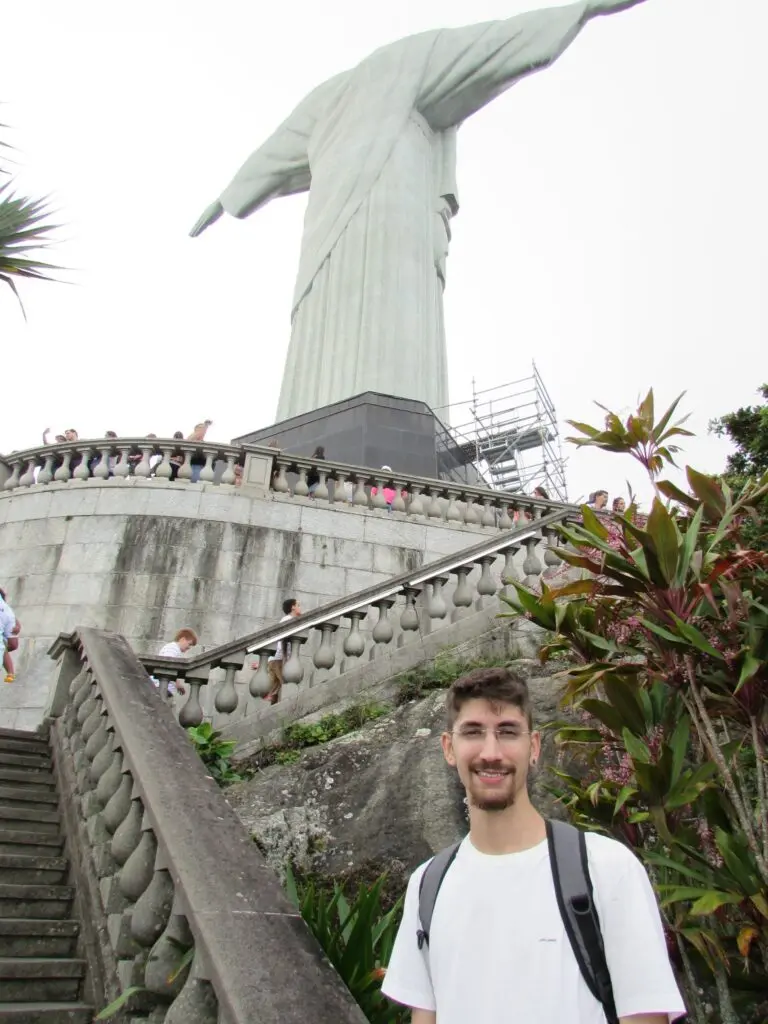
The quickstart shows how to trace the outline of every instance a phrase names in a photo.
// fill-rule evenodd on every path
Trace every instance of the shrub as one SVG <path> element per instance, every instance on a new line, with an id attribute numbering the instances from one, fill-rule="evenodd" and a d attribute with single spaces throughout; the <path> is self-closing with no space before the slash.
<path id="1" fill-rule="evenodd" d="M 198 754 L 208 769 L 213 779 L 222 787 L 234 783 L 243 781 L 243 776 L 233 769 L 230 758 L 237 744 L 233 741 L 227 741 L 221 740 L 221 733 L 214 730 L 210 722 L 204 722 L 197 726 L 188 727 L 186 731 L 196 749 Z"/>
<path id="2" fill-rule="evenodd" d="M 588 771 L 581 779 L 560 770 L 558 792 L 577 824 L 605 831 L 629 844 L 646 863 L 661 901 L 671 952 L 683 975 L 692 1023 L 705 1024 L 700 989 L 719 1004 L 718 1020 L 726 1024 L 764 1016 L 768 1007 L 755 1005 L 768 987 L 768 553 L 750 548 L 745 530 L 768 493 L 768 473 L 758 481 L 747 479 L 735 494 L 725 482 L 687 467 L 688 492 L 658 477 L 677 451 L 668 439 L 689 433 L 671 422 L 677 402 L 656 423 L 652 391 L 625 424 L 609 411 L 603 429 L 574 423 L 583 436 L 575 442 L 631 455 L 646 468 L 656 496 L 642 529 L 633 506 L 622 516 L 597 516 L 585 506 L 581 524 L 559 530 L 569 546 L 559 550 L 565 562 L 589 575 L 537 596 L 516 582 L 512 607 L 551 633 L 540 657 L 566 651 L 578 664 L 569 671 L 564 700 L 579 711 L 581 722 L 556 728 L 557 743 L 580 751 Z"/>

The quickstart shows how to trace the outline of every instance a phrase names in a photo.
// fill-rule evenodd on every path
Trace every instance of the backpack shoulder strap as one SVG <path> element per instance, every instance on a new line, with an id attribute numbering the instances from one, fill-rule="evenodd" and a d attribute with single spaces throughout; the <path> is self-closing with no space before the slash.
<path id="1" fill-rule="evenodd" d="M 419 888 L 419 921 L 420 927 L 417 933 L 418 948 L 422 949 L 424 945 L 429 945 L 429 936 L 436 899 L 445 876 L 455 857 L 461 844 L 460 841 L 438 852 L 428 864 L 421 878 Z"/>
<path id="2" fill-rule="evenodd" d="M 565 822 L 548 820 L 546 826 L 551 868 L 559 910 L 580 971 L 589 989 L 602 1006 L 609 1024 L 618 1024 L 611 980 L 606 959 L 600 923 L 594 901 L 584 832 Z"/>

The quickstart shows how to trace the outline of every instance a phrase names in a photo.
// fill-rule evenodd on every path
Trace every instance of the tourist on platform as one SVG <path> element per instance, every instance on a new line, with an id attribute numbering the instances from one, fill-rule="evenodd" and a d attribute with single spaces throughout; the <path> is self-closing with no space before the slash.
<path id="1" fill-rule="evenodd" d="M 190 462 L 192 474 L 191 478 L 191 482 L 198 482 L 202 470 L 206 464 L 206 459 L 204 455 L 196 452 L 192 456 Z M 212 424 L 212 420 L 205 420 L 195 426 L 194 430 L 187 438 L 188 441 L 200 442 L 204 441 L 208 430 Z"/>
<path id="2" fill-rule="evenodd" d="M 178 658 L 182 657 L 188 653 L 190 649 L 198 644 L 198 637 L 194 630 L 185 627 L 179 630 L 176 634 L 173 641 L 166 643 L 159 652 L 158 657 Z M 169 700 L 176 693 L 183 695 L 187 692 L 185 688 L 180 682 L 168 681 L 165 696 Z M 150 680 L 156 688 L 160 688 L 160 680 L 150 675 Z"/>
<path id="3" fill-rule="evenodd" d="M 235 464 L 234 468 L 234 472 L 235 478 L 234 486 L 238 487 L 242 487 L 243 472 L 243 468 L 240 464 Z"/>
<path id="4" fill-rule="evenodd" d="M 317 468 L 313 466 L 310 469 L 307 476 L 307 481 L 309 488 L 309 496 L 313 497 L 316 490 L 319 485 L 320 479 L 319 473 Z M 311 457 L 313 460 L 326 461 L 325 450 L 323 446 L 317 446 Z"/>
<path id="5" fill-rule="evenodd" d="M 50 434 L 51 428 L 45 428 L 43 433 L 42 438 L 43 445 L 57 444 L 66 442 L 67 438 L 62 434 L 56 434 L 53 442 L 50 441 L 48 435 Z"/>
<path id="6" fill-rule="evenodd" d="M 626 505 L 625 501 L 622 497 L 618 497 L 613 500 L 612 507 L 612 511 L 617 514 L 622 515 L 626 512 Z"/>
<path id="7" fill-rule="evenodd" d="M 175 449 L 170 458 L 171 472 L 170 480 L 174 481 L 177 479 L 179 471 L 184 461 L 184 453 L 179 449 Z M 184 440 L 184 435 L 180 430 L 173 433 L 173 440 Z"/>
<path id="8" fill-rule="evenodd" d="M 18 637 L 21 630 L 21 625 L 18 621 L 13 610 L 6 600 L 5 590 L 0 589 L 0 644 L 3 650 L 3 666 L 5 673 L 5 683 L 11 683 L 15 682 L 15 671 L 11 652 L 17 650 L 19 642 Z"/>
<path id="9" fill-rule="evenodd" d="M 275 654 L 268 659 L 268 672 L 270 683 L 270 689 L 263 699 L 274 705 L 279 701 L 283 682 L 283 669 L 284 657 L 290 657 L 291 643 L 279 641 Z M 283 616 L 279 622 L 283 623 L 301 615 L 301 606 L 296 598 L 288 598 L 282 604 Z"/>
<path id="10" fill-rule="evenodd" d="M 390 486 L 384 486 L 382 489 L 382 493 L 386 502 L 388 511 L 391 511 L 396 495 L 396 490 Z M 385 465 L 381 467 L 383 473 L 392 474 L 392 467 Z M 378 488 L 374 486 L 371 490 L 371 497 L 375 496 L 378 492 Z"/>
<path id="11" fill-rule="evenodd" d="M 608 501 L 609 494 L 606 490 L 601 489 L 590 494 L 587 506 L 595 512 L 605 511 Z"/>

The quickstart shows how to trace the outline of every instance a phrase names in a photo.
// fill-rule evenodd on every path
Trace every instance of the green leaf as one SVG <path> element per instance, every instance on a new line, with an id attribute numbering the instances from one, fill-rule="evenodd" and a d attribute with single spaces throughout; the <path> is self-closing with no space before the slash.
<path id="1" fill-rule="evenodd" d="M 692 491 L 704 504 L 709 512 L 724 515 L 726 511 L 726 504 L 721 486 L 715 477 L 702 474 L 689 466 L 686 470 L 688 481 Z"/>
<path id="2" fill-rule="evenodd" d="M 147 990 L 141 986 L 131 986 L 125 990 L 112 1002 L 106 1007 L 94 1018 L 96 1021 L 109 1019 L 122 1009 L 134 995 Z"/>
<path id="3" fill-rule="evenodd" d="M 613 812 L 614 818 L 624 805 L 626 801 L 637 794 L 638 790 L 634 787 L 628 785 L 623 787 L 618 795 Z"/>
<path id="4" fill-rule="evenodd" d="M 686 392 L 682 392 L 673 402 L 653 429 L 653 440 L 658 444 L 662 439 L 665 431 L 677 407 L 684 396 Z M 652 403 L 652 391 L 648 393 Z"/>
<path id="5" fill-rule="evenodd" d="M 587 424 L 571 420 L 566 420 L 566 423 L 570 426 L 591 438 L 598 436 L 600 432 L 599 430 Z M 576 441 L 583 441 L 583 439 L 573 439 Z"/>
<path id="6" fill-rule="evenodd" d="M 668 583 L 674 580 L 677 572 L 678 556 L 678 549 L 680 538 L 679 532 L 672 517 L 658 498 L 654 498 L 652 509 L 647 522 L 647 533 L 652 541 L 661 571 L 665 579 Z"/>
<path id="7" fill-rule="evenodd" d="M 690 739 L 690 720 L 687 714 L 681 717 L 676 726 L 668 744 L 672 754 L 672 759 L 670 775 L 672 786 L 676 784 L 680 776 L 689 745 Z"/>
<path id="8" fill-rule="evenodd" d="M 693 916 L 704 916 L 713 913 L 722 906 L 741 902 L 742 896 L 736 893 L 728 893 L 711 890 L 699 897 L 692 905 L 689 912 Z"/>
<path id="9" fill-rule="evenodd" d="M 748 651 L 745 654 L 736 688 L 734 694 L 738 693 L 744 684 L 754 677 L 757 672 L 762 668 L 763 662 Z"/>
<path id="10" fill-rule="evenodd" d="M 657 487 L 666 497 L 683 505 L 692 511 L 696 511 L 702 506 L 699 500 L 684 492 L 670 481 L 665 481 L 658 482 Z"/>
<path id="11" fill-rule="evenodd" d="M 594 717 L 604 725 L 617 737 L 621 737 L 624 724 L 624 719 L 619 711 L 612 705 L 598 699 L 587 698 L 579 702 L 579 708 Z"/>
<path id="12" fill-rule="evenodd" d="M 643 764 L 651 764 L 652 762 L 650 751 L 646 745 L 626 727 L 622 731 L 622 737 L 626 749 L 633 761 Z"/>
<path id="13" fill-rule="evenodd" d="M 676 586 L 681 587 L 685 586 L 689 569 L 698 540 L 703 517 L 703 507 L 699 506 L 693 517 L 688 523 L 684 535 L 677 573 L 674 581 Z"/>
<path id="14" fill-rule="evenodd" d="M 604 684 L 605 695 L 612 706 L 616 708 L 621 716 L 622 728 L 626 726 L 636 735 L 645 735 L 647 723 L 637 696 L 636 686 L 634 682 L 629 683 L 624 680 L 609 677 L 605 679 Z"/>
<path id="15" fill-rule="evenodd" d="M 724 655 L 713 647 L 702 633 L 689 623 L 685 622 L 672 613 L 672 616 L 679 631 L 686 640 L 700 651 L 720 661 L 725 661 Z"/>

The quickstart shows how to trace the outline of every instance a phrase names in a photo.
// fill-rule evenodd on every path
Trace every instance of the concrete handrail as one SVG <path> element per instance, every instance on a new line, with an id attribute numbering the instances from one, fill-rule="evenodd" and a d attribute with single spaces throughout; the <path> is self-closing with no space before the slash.
<path id="1" fill-rule="evenodd" d="M 309 1006 L 316 1024 L 364 1024 L 364 1017 L 213 780 L 158 693 L 147 682 L 146 674 L 126 641 L 115 633 L 83 628 L 55 647 L 61 661 L 58 709 L 54 707 L 53 739 L 62 758 L 70 758 L 76 792 L 70 794 L 90 842 L 78 853 L 89 874 L 99 878 L 100 941 L 110 946 L 106 960 L 115 966 L 117 988 L 141 987 L 142 1009 L 170 1024 L 220 1020 L 229 1024 L 250 1024 L 255 1021 L 304 1022 Z M 186 950 L 188 967 L 178 972 Z"/>

